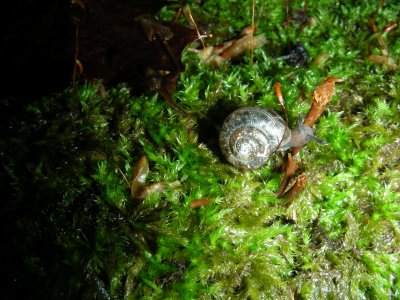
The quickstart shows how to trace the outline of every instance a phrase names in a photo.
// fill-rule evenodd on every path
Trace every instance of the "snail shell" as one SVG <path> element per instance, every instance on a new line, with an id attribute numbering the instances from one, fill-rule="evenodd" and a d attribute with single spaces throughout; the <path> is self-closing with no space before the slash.
<path id="1" fill-rule="evenodd" d="M 243 107 L 231 113 L 224 122 L 220 134 L 219 142 L 222 152 L 230 163 L 238 168 L 247 170 L 259 168 L 267 162 L 272 153 L 288 148 L 287 145 L 290 144 L 291 136 L 291 130 L 285 124 L 282 118 L 274 112 L 269 110 L 256 107 Z"/>

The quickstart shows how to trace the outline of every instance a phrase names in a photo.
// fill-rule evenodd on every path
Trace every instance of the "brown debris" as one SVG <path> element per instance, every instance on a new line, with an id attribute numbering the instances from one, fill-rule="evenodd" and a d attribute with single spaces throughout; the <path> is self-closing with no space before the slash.
<path id="1" fill-rule="evenodd" d="M 204 48 L 200 50 L 195 49 L 191 49 L 191 51 L 197 52 L 200 58 L 201 62 L 214 66 L 218 66 L 230 60 L 231 59 L 240 55 L 247 50 L 251 50 L 257 47 L 261 47 L 267 42 L 266 38 L 264 34 L 254 36 L 255 26 L 248 26 L 243 29 L 240 38 L 227 41 L 220 45 L 214 46 L 209 46 Z"/>
<path id="2" fill-rule="evenodd" d="M 278 192 L 277 195 L 278 198 L 282 196 L 286 189 L 288 185 L 291 178 L 292 178 L 296 171 L 299 167 L 298 163 L 294 160 L 293 159 L 290 153 L 288 153 L 288 158 L 286 164 L 285 172 L 280 184 L 280 187 Z"/>
<path id="3" fill-rule="evenodd" d="M 140 191 L 145 185 L 145 181 L 148 174 L 149 170 L 148 160 L 147 160 L 146 156 L 142 156 L 139 160 L 134 169 L 133 175 L 133 179 L 131 185 L 131 194 L 133 198 L 136 198 L 138 191 Z"/>
<path id="4" fill-rule="evenodd" d="M 320 85 L 320 86 L 315 89 L 312 96 L 312 102 L 311 107 L 303 123 L 307 125 L 312 128 L 324 110 L 326 106 L 331 100 L 332 97 L 335 93 L 334 88 L 336 82 L 342 82 L 343 80 L 339 78 L 331 77 L 327 77 Z M 292 157 L 298 154 L 301 148 L 302 147 L 294 147 L 292 150 Z"/>
<path id="5" fill-rule="evenodd" d="M 370 24 L 373 34 L 378 34 L 377 41 L 378 41 L 379 47 L 380 45 L 382 55 L 369 55 L 368 60 L 374 63 L 383 65 L 384 66 L 391 70 L 396 70 L 399 68 L 395 61 L 389 54 L 388 48 L 386 43 L 384 39 L 384 34 L 388 32 L 389 32 L 397 27 L 397 23 L 393 23 L 383 30 L 381 34 L 379 34 L 379 30 L 374 20 L 371 16 L 368 16 L 368 21 Z M 375 17 L 378 15 L 380 7 L 379 6 L 375 13 Z"/>
<path id="6" fill-rule="evenodd" d="M 283 97 L 281 90 L 281 84 L 278 82 L 277 81 L 274 85 L 274 87 L 275 93 L 281 106 L 285 112 L 286 115 L 286 109 Z"/>
<path id="7" fill-rule="evenodd" d="M 151 26 L 157 30 L 144 31 L 142 21 L 134 20 L 139 16 L 148 16 L 147 23 L 152 23 L 152 17 L 167 5 L 176 5 L 177 2 L 161 0 L 146 1 L 104 0 L 100 1 L 90 0 L 72 0 L 70 1 L 25 1 L 4 10 L 3 19 L 4 29 L 3 46 L 0 52 L 0 63 L 6 77 L 2 95 L 19 97 L 24 101 L 61 91 L 76 82 L 101 80 L 107 88 L 123 82 L 127 83 L 133 96 L 139 95 L 149 90 L 149 79 L 144 75 L 146 68 L 151 67 L 159 77 L 161 82 L 171 94 L 176 85 L 176 80 L 184 68 L 181 62 L 181 53 L 188 43 L 199 37 L 193 28 L 175 23 L 163 23 L 155 21 Z M 28 80 L 24 80 L 24 89 L 19 88 L 21 83 L 16 79 L 22 75 Z M 79 61 L 83 67 L 82 71 L 75 61 Z M 151 41 L 147 39 L 152 36 L 156 39 Z M 162 75 L 160 71 L 165 71 Z"/>
<path id="8" fill-rule="evenodd" d="M 187 22 L 194 28 L 197 34 L 198 39 L 200 40 L 203 47 L 204 48 L 206 47 L 204 42 L 203 39 L 204 35 L 202 34 L 201 33 L 192 15 L 190 7 L 187 3 L 182 9 L 182 11 L 185 17 Z"/>
<path id="9" fill-rule="evenodd" d="M 397 23 L 393 23 L 395 24 L 392 24 L 385 29 L 384 28 L 383 33 L 386 33 L 396 28 L 397 27 Z"/>
<path id="10" fill-rule="evenodd" d="M 284 112 L 285 116 L 285 120 L 286 124 L 284 133 L 281 140 L 278 144 L 276 148 L 276 150 L 278 150 L 283 140 L 284 135 L 285 137 L 286 130 L 288 130 L 288 119 L 287 112 L 284 101 L 283 96 L 281 90 L 281 84 L 278 82 L 277 81 L 274 85 L 274 87 L 275 93 L 282 108 Z"/>
<path id="11" fill-rule="evenodd" d="M 159 193 L 164 191 L 168 189 L 169 188 L 175 188 L 180 186 L 180 182 L 179 181 L 176 181 L 172 182 L 160 182 L 151 184 L 147 186 L 144 186 L 137 191 L 134 198 L 140 200 L 142 200 L 148 198 L 151 194 L 155 193 Z"/>
<path id="12" fill-rule="evenodd" d="M 78 6 L 80 10 L 84 12 L 85 10 L 86 12 L 86 7 L 84 3 L 80 0 L 72 0 L 71 3 L 73 5 L 74 5 Z"/>
<path id="13" fill-rule="evenodd" d="M 304 124 L 308 125 L 309 127 L 313 127 L 316 122 L 328 103 L 330 102 L 332 97 L 335 93 L 334 88 L 336 82 L 342 82 L 343 80 L 339 78 L 332 77 L 328 77 L 321 83 L 319 87 L 316 88 L 312 96 L 312 105 L 309 111 L 307 116 L 304 121 Z"/>
<path id="14" fill-rule="evenodd" d="M 119 83 L 127 82 L 133 95 L 137 95 L 147 90 L 156 92 L 178 110 L 184 111 L 171 96 L 175 88 L 179 75 L 184 69 L 181 59 L 181 54 L 186 45 L 198 37 L 195 29 L 175 23 L 164 24 L 157 21 L 154 16 L 166 2 L 160 0 L 137 3 L 136 2 L 116 1 L 109 0 L 98 2 L 91 0 L 84 0 L 86 10 L 79 23 L 79 56 L 77 57 L 86 68 L 79 78 L 85 80 L 102 79 L 105 86 L 114 86 Z"/>
<path id="15" fill-rule="evenodd" d="M 76 65 L 78 69 L 80 75 L 83 73 L 84 69 L 84 68 L 81 62 L 77 59 L 75 62 Z"/>
<path id="16" fill-rule="evenodd" d="M 303 123 L 312 128 L 324 110 L 326 106 L 330 101 L 335 92 L 334 89 L 336 82 L 342 82 L 342 79 L 333 77 L 327 77 L 314 91 L 312 97 L 312 102 L 311 107 Z M 299 167 L 297 162 L 294 159 L 296 155 L 301 151 L 301 147 L 294 147 L 289 155 L 285 169 L 285 173 L 281 181 L 279 190 L 276 197 L 284 197 L 290 199 L 294 198 L 302 189 L 306 182 L 306 176 L 304 172 L 298 177 L 294 185 L 285 193 L 287 187 L 291 178 Z M 275 84 L 275 87 L 278 98 L 281 103 L 281 101 L 280 85 Z"/>
<path id="17" fill-rule="evenodd" d="M 131 195 L 133 199 L 142 200 L 148 197 L 154 193 L 159 193 L 164 191 L 169 188 L 176 188 L 180 186 L 180 181 L 168 182 L 160 182 L 151 184 L 147 186 L 145 184 L 146 179 L 149 172 L 149 165 L 146 156 L 142 156 L 139 160 L 134 169 L 133 175 L 133 179 L 131 185 L 130 184 Z"/>
<path id="18" fill-rule="evenodd" d="M 155 19 L 151 14 L 143 14 L 143 15 L 136 16 L 135 21 L 139 22 L 146 37 L 148 42 L 152 42 L 157 39 L 160 39 L 161 42 L 170 40 L 173 36 L 173 34 L 171 30 L 168 26 L 158 23 Z M 171 58 L 174 59 L 174 57 Z"/>
<path id="19" fill-rule="evenodd" d="M 399 68 L 395 61 L 392 57 L 385 55 L 370 55 L 368 58 L 368 60 L 374 63 L 383 65 L 384 66 L 388 68 L 388 69 L 395 70 Z"/>
<path id="20" fill-rule="evenodd" d="M 304 187 L 307 181 L 307 177 L 305 173 L 301 173 L 297 178 L 296 181 L 292 187 L 286 192 L 281 196 L 289 200 L 286 202 L 285 206 L 289 206 L 291 202 L 291 201 Z"/>
<path id="21" fill-rule="evenodd" d="M 195 208 L 203 206 L 207 206 L 211 204 L 210 203 L 209 200 L 205 199 L 197 199 L 199 200 L 195 200 L 190 203 L 190 208 L 194 209 Z"/>

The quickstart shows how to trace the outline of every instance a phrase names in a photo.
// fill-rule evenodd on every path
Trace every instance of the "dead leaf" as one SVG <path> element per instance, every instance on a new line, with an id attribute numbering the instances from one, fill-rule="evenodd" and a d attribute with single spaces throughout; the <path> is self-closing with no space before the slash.
<path id="1" fill-rule="evenodd" d="M 210 205 L 210 204 L 209 200 L 205 199 L 197 199 L 199 200 L 195 200 L 190 203 L 190 208 L 194 209 L 195 208 L 202 206 L 206 206 Z"/>
<path id="2" fill-rule="evenodd" d="M 168 189 L 175 188 L 179 187 L 181 185 L 179 181 L 175 181 L 173 182 L 159 182 L 151 184 L 147 186 L 145 186 L 138 190 L 136 194 L 135 199 L 142 200 L 147 198 L 151 195 L 155 193 L 159 193 L 164 191 Z"/>
<path id="3" fill-rule="evenodd" d="M 142 156 L 139 160 L 134 169 L 133 175 L 133 179 L 131 185 L 131 194 L 133 198 L 136 198 L 138 193 L 145 185 L 145 183 L 149 170 L 148 160 L 147 160 L 146 156 Z"/>
<path id="4" fill-rule="evenodd" d="M 222 44 L 215 46 L 209 46 L 204 48 L 200 50 L 195 49 L 191 49 L 191 51 L 198 53 L 199 56 L 202 63 L 205 63 L 216 67 L 240 55 L 247 50 L 251 50 L 255 48 L 263 46 L 267 41 L 265 34 L 254 36 L 254 32 L 255 30 L 254 26 L 249 26 L 242 29 L 241 37 L 227 41 Z"/>
<path id="5" fill-rule="evenodd" d="M 336 82 L 342 82 L 343 80 L 339 78 L 332 77 L 328 77 L 322 82 L 320 86 L 315 89 L 312 96 L 312 105 L 307 116 L 304 121 L 304 124 L 306 124 L 310 127 L 313 127 L 316 122 L 328 103 L 330 102 L 332 97 L 335 93 L 334 88 Z"/>
<path id="6" fill-rule="evenodd" d="M 169 182 L 161 182 L 153 183 L 147 186 L 145 184 L 147 176 L 149 172 L 149 165 L 146 156 L 142 156 L 139 160 L 134 169 L 132 182 L 130 187 L 132 199 L 143 200 L 149 196 L 154 193 L 159 193 L 164 191 L 167 189 L 175 189 L 181 185 L 179 181 Z"/>
<path id="7" fill-rule="evenodd" d="M 294 198 L 304 187 L 307 181 L 307 177 L 305 173 L 303 173 L 299 175 L 294 184 L 286 193 L 284 193 L 282 197 L 286 198 L 289 200 L 285 204 L 286 207 L 290 205 L 291 202 Z"/>
<path id="8" fill-rule="evenodd" d="M 389 56 L 377 55 L 370 55 L 368 58 L 368 60 L 374 63 L 383 65 L 389 69 L 394 70 L 398 69 L 398 65 L 396 63 L 394 59 Z"/>

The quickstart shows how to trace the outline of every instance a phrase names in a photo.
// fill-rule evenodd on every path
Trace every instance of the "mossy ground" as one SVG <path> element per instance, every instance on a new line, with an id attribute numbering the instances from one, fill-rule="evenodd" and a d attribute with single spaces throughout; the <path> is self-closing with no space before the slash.
<path id="1" fill-rule="evenodd" d="M 283 1 L 256 1 L 257 32 L 266 34 L 269 44 L 254 51 L 253 63 L 249 53 L 217 69 L 200 63 L 194 52 L 185 51 L 183 60 L 186 70 L 182 73 L 173 97 L 191 116 L 184 116 L 155 94 L 133 98 L 124 84 L 102 93 L 100 84 L 85 84 L 29 105 L 22 115 L 13 117 L 8 125 L 9 137 L 2 141 L 3 182 L 11 182 L 7 189 L 14 197 L 3 208 L 3 217 L 15 228 L 5 236 L 11 257 L 9 279 L 15 279 L 9 289 L 31 284 L 31 297 L 99 298 L 158 299 L 227 298 L 250 299 L 400 299 L 399 265 L 400 237 L 399 217 L 400 185 L 400 70 L 391 70 L 367 60 L 369 54 L 382 54 L 377 37 L 382 36 L 391 57 L 400 61 L 400 32 L 398 28 L 382 35 L 383 29 L 399 21 L 400 3 L 384 3 L 375 16 L 380 1 L 322 1 L 308 3 L 307 14 L 317 22 L 300 30 L 298 24 L 283 25 L 286 10 Z M 257 105 L 281 111 L 272 88 L 275 82 L 281 82 L 291 125 L 295 124 L 299 113 L 305 114 L 310 106 L 312 91 L 327 77 L 339 77 L 345 80 L 336 87 L 337 93 L 318 122 L 316 136 L 329 142 L 327 147 L 311 142 L 301 152 L 302 168 L 309 178 L 306 187 L 289 205 L 275 196 L 282 173 L 279 169 L 284 154 L 277 154 L 264 168 L 244 174 L 228 165 L 221 156 L 217 144 L 218 128 L 226 113 L 239 106 Z M 251 21 L 251 1 L 203 1 L 200 7 L 194 0 L 191 6 L 195 19 L 209 27 L 215 37 L 208 43 L 217 43 L 234 37 Z M 147 155 L 150 165 L 148 182 L 181 181 L 181 187 L 153 195 L 141 203 L 131 199 L 128 186 L 119 170 L 130 180 L 135 164 L 142 155 Z M 303 42 L 311 57 L 308 67 L 292 67 L 274 59 L 289 45 L 294 45 L 299 41 Z M 189 204 L 196 199 L 208 199 L 211 205 L 192 209 Z M 372 34 L 368 16 L 372 16 L 381 33 Z M 330 55 L 323 64 L 312 64 L 314 59 L 322 55 Z M 303 9 L 302 1 L 290 2 L 290 10 Z M 164 8 L 160 15 L 166 18 L 173 13 Z"/>

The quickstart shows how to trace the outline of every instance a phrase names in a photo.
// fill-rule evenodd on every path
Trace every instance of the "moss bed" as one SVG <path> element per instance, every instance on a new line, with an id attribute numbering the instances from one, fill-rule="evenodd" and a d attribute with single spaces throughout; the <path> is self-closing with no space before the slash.
<path id="1" fill-rule="evenodd" d="M 269 43 L 254 50 L 254 58 L 248 53 L 218 68 L 202 64 L 195 53 L 186 50 L 181 58 L 185 68 L 178 81 L 173 97 L 190 115 L 186 117 L 157 95 L 132 96 L 126 83 L 104 90 L 100 83 L 85 83 L 31 103 L 23 108 L 18 115 L 8 117 L 6 135 L 0 140 L 2 168 L 1 179 L 4 193 L 12 196 L 2 204 L 3 235 L 6 265 L 2 291 L 3 299 L 23 294 L 25 299 L 139 299 L 399 299 L 400 207 L 400 70 L 368 61 L 369 55 L 382 55 L 382 39 L 390 56 L 398 63 L 400 55 L 400 31 L 396 28 L 383 34 L 384 29 L 399 21 L 400 3 L 384 1 L 378 11 L 379 1 L 309 1 L 306 14 L 315 21 L 302 29 L 296 22 L 285 26 L 286 9 L 283 1 L 257 1 L 255 19 L 258 33 L 265 33 Z M 274 82 L 281 82 L 291 127 L 296 124 L 298 114 L 308 112 L 313 90 L 327 77 L 339 77 L 345 81 L 336 85 L 336 94 L 317 123 L 316 136 L 328 142 L 326 146 L 308 143 L 301 152 L 301 167 L 308 177 L 307 186 L 289 203 L 275 197 L 282 174 L 283 153 L 277 153 L 266 166 L 251 172 L 241 172 L 226 163 L 218 148 L 218 129 L 225 116 L 236 107 L 256 105 L 282 111 L 273 91 Z M 208 44 L 216 44 L 234 37 L 251 22 L 251 1 L 189 1 L 194 18 L 214 33 Z M 134 166 L 142 155 L 147 156 L 151 168 L 147 182 L 179 181 L 181 186 L 154 194 L 142 201 L 132 200 L 125 176 L 131 181 Z M 274 59 L 301 40 L 310 55 L 309 65 L 303 67 L 294 67 Z M 162 19 L 170 19 L 174 11 L 165 6 L 158 15 Z M 193 209 L 190 202 L 206 198 L 210 204 Z M 290 12 L 303 9 L 304 2 L 290 1 Z M 374 20 L 379 32 L 373 34 L 368 16 Z"/>

